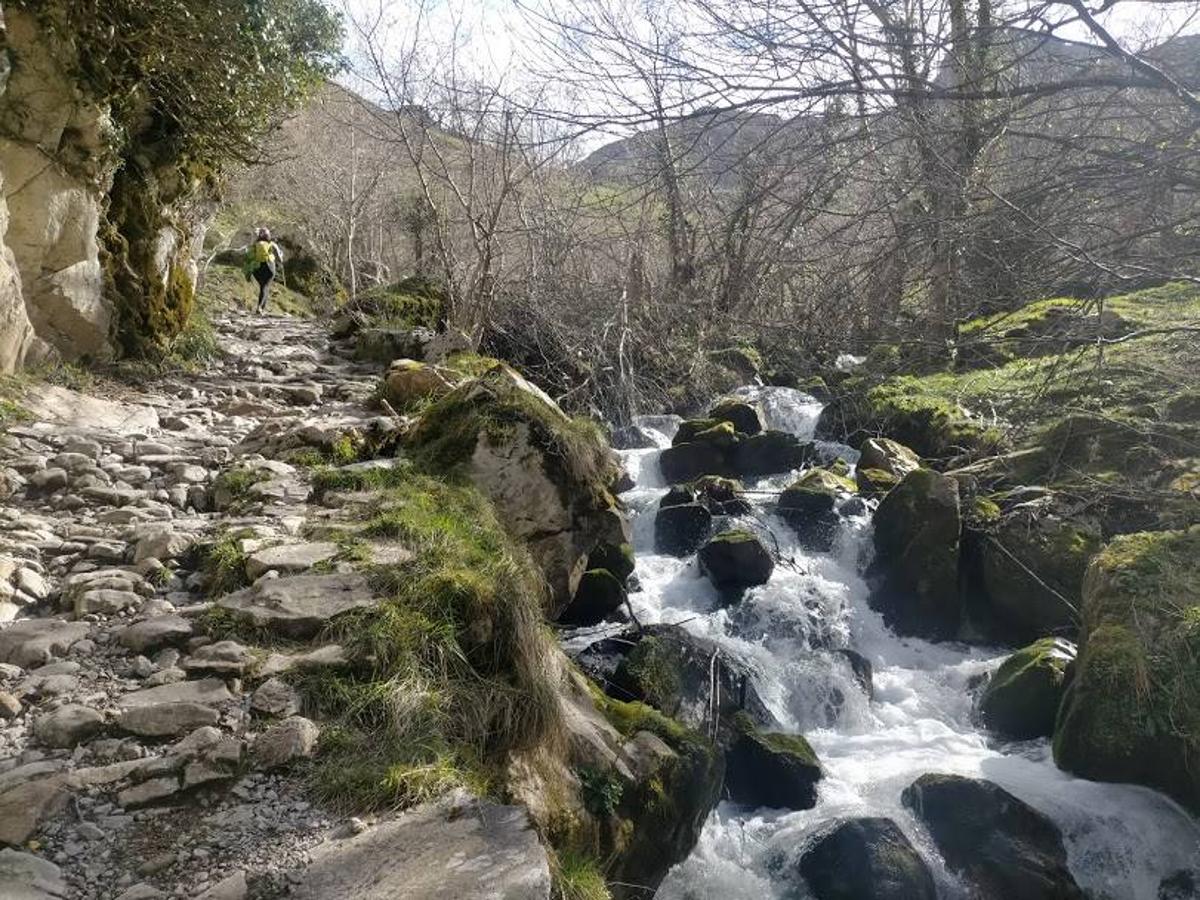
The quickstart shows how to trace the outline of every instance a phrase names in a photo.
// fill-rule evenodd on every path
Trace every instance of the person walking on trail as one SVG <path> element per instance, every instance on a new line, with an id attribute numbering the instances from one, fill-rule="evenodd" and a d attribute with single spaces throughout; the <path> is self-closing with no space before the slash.
<path id="1" fill-rule="evenodd" d="M 256 239 L 248 249 L 244 265 L 244 269 L 247 281 L 253 279 L 257 281 L 259 289 L 256 311 L 260 316 L 266 313 L 271 283 L 275 278 L 278 270 L 282 270 L 283 256 L 280 246 L 271 239 L 270 231 L 266 228 L 259 228 Z"/>

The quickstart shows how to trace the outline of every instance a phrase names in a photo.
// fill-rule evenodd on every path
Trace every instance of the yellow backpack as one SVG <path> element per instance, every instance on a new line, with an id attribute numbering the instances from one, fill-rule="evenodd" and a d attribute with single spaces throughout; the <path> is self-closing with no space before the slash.
<path id="1" fill-rule="evenodd" d="M 259 240 L 254 245 L 252 250 L 253 260 L 256 265 L 264 263 L 270 264 L 272 261 L 271 242 L 266 240 Z"/>

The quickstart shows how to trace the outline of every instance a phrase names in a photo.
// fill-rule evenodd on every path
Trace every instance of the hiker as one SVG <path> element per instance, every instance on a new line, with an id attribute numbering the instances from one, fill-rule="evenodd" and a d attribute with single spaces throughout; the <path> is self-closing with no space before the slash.
<path id="1" fill-rule="evenodd" d="M 244 265 L 244 269 L 247 282 L 253 278 L 258 282 L 259 292 L 256 311 L 260 316 L 266 313 L 270 286 L 276 275 L 277 268 L 282 269 L 283 257 L 280 247 L 272 241 L 270 231 L 266 228 L 259 228 L 256 239 L 248 249 Z"/>

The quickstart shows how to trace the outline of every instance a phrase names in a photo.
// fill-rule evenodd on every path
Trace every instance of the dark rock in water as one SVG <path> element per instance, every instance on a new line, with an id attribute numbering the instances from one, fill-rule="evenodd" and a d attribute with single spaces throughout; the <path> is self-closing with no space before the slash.
<path id="1" fill-rule="evenodd" d="M 726 718 L 744 710 L 755 724 L 769 728 L 777 724 L 754 688 L 749 667 L 723 650 L 714 642 L 691 634 L 677 625 L 648 625 L 641 631 L 633 630 L 596 642 L 574 656 L 577 664 L 611 696 L 622 701 L 638 700 L 695 728 L 703 728 L 711 700 L 710 689 L 714 673 L 717 679 L 719 712 Z"/>
<path id="2" fill-rule="evenodd" d="M 1025 740 L 1052 735 L 1057 714 L 1064 692 L 1068 669 L 1076 658 L 1076 645 L 1062 639 L 1045 638 L 1015 653 L 1002 663 L 989 680 L 980 701 L 980 713 L 987 727 L 998 734 L 1014 740 Z"/>
<path id="3" fill-rule="evenodd" d="M 619 495 L 627 492 L 636 487 L 636 483 L 632 477 L 623 466 L 611 486 L 612 493 Z"/>
<path id="4" fill-rule="evenodd" d="M 900 479 L 882 470 L 860 467 L 856 468 L 856 484 L 860 492 L 867 497 L 881 497 L 885 495 L 899 483 Z"/>
<path id="5" fill-rule="evenodd" d="M 673 447 L 691 443 L 702 443 L 722 447 L 732 446 L 737 441 L 737 432 L 732 423 L 717 419 L 687 419 L 680 425 L 672 441 Z"/>
<path id="6" fill-rule="evenodd" d="M 706 508 L 698 503 L 669 506 L 659 509 L 655 518 L 655 547 L 658 552 L 679 556 L 686 556 L 697 551 L 707 539 L 711 529 L 712 515 Z"/>
<path id="7" fill-rule="evenodd" d="M 1200 896 L 1200 871 L 1192 870 L 1180 870 L 1162 879 L 1158 889 L 1157 900 L 1194 900 Z"/>
<path id="8" fill-rule="evenodd" d="M 926 774 L 903 791 L 902 802 L 924 821 L 948 867 L 971 885 L 978 900 L 1083 900 L 1084 896 L 1067 867 L 1067 857 L 1059 829 L 1047 817 L 990 781 L 951 775 Z"/>
<path id="9" fill-rule="evenodd" d="M 674 483 L 689 482 L 708 474 L 730 476 L 736 474 L 727 460 L 727 454 L 724 448 L 708 443 L 684 443 L 665 449 L 659 455 L 659 464 L 665 480 Z"/>
<path id="10" fill-rule="evenodd" d="M 734 727 L 736 734 L 726 754 L 725 784 L 731 801 L 748 806 L 794 809 L 809 809 L 816 805 L 818 782 L 822 776 L 819 759 L 803 736 L 761 731 L 742 713 L 735 718 Z"/>
<path id="11" fill-rule="evenodd" d="M 842 648 L 834 651 L 846 659 L 850 666 L 855 678 L 866 694 L 869 699 L 873 699 L 874 694 L 873 687 L 873 666 L 869 660 L 857 651 L 847 648 Z"/>
<path id="12" fill-rule="evenodd" d="M 745 487 L 738 480 L 715 475 L 705 475 L 689 483 L 673 485 L 659 502 L 660 508 L 692 503 L 698 503 L 705 507 L 713 516 L 726 515 L 743 515 L 752 511 L 752 506 L 741 494 Z"/>
<path id="13" fill-rule="evenodd" d="M 603 543 L 590 553 L 587 563 L 587 569 L 606 569 L 610 572 L 620 581 L 625 582 L 633 572 L 636 564 L 632 546 L 627 543 L 617 544 Z"/>
<path id="14" fill-rule="evenodd" d="M 876 563 L 883 575 L 883 582 L 872 598 L 872 605 L 881 610 L 888 624 L 901 634 L 937 639 L 953 638 L 958 632 L 962 613 L 959 580 L 959 552 L 962 521 L 957 480 L 927 469 L 919 469 L 910 473 L 882 501 L 874 519 L 874 537 L 877 556 Z"/>
<path id="15" fill-rule="evenodd" d="M 779 431 L 766 431 L 740 440 L 733 448 L 730 461 L 731 474 L 741 476 L 760 476 L 783 473 L 801 468 L 814 459 L 815 453 L 812 442 L 801 441 L 796 435 Z"/>
<path id="16" fill-rule="evenodd" d="M 857 516 L 864 515 L 868 510 L 866 502 L 860 497 L 852 497 L 838 507 L 838 513 L 843 516 Z"/>
<path id="17" fill-rule="evenodd" d="M 700 549 L 699 558 L 701 569 L 718 589 L 735 591 L 767 583 L 774 569 L 774 562 L 770 554 L 757 536 L 747 530 L 735 529 L 719 533 Z"/>
<path id="18" fill-rule="evenodd" d="M 637 425 L 627 425 L 615 428 L 612 434 L 611 445 L 617 450 L 646 449 L 652 449 L 658 447 L 658 441 L 654 432 L 647 428 Z"/>
<path id="19" fill-rule="evenodd" d="M 932 876 L 926 864 L 893 820 L 880 817 L 837 820 L 819 834 L 802 856 L 798 869 L 816 900 L 936 900 L 937 894 Z"/>
<path id="20" fill-rule="evenodd" d="M 603 621 L 624 605 L 626 594 L 622 581 L 607 569 L 592 569 L 584 573 L 573 598 L 567 607 L 558 618 L 559 623 L 572 626 L 586 626 L 595 625 Z"/>
<path id="21" fill-rule="evenodd" d="M 747 435 L 758 434 L 764 430 L 762 412 L 759 405 L 743 401 L 729 399 L 720 402 L 709 411 L 707 418 L 732 424 L 736 432 Z"/>
<path id="22" fill-rule="evenodd" d="M 797 533 L 802 546 L 810 550 L 826 552 L 832 548 L 839 525 L 839 517 L 835 509 L 838 499 L 845 494 L 855 490 L 855 484 L 829 470 L 820 467 L 810 469 L 783 491 L 778 499 L 776 511 Z"/>

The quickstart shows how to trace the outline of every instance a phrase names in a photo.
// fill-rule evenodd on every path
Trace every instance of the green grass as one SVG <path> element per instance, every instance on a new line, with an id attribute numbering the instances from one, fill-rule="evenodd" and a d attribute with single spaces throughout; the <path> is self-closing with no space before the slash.
<path id="1" fill-rule="evenodd" d="M 257 302 L 257 281 L 247 282 L 241 267 L 214 263 L 205 271 L 196 295 L 196 306 L 209 310 L 230 309 L 253 310 Z M 301 318 L 312 318 L 316 313 L 312 300 L 300 293 L 292 290 L 278 279 L 271 285 L 269 310 Z M 286 263 L 284 275 L 286 279 Z"/>
<path id="2" fill-rule="evenodd" d="M 551 870 L 553 883 L 552 896 L 553 900 L 611 900 L 611 894 L 608 889 L 600 863 L 591 854 L 571 849 L 563 849 L 554 853 L 551 859 Z"/>
<path id="3" fill-rule="evenodd" d="M 555 653 L 541 622 L 542 583 L 528 554 L 508 538 L 488 500 L 472 487 L 455 485 L 403 468 L 383 471 L 392 474 L 325 472 L 316 478 L 323 490 L 369 487 L 379 494 L 357 537 L 399 541 L 416 555 L 411 562 L 394 566 L 366 566 L 376 592 L 387 599 L 374 609 L 354 611 L 336 622 L 323 637 L 342 644 L 356 664 L 350 672 L 305 675 L 298 684 L 312 712 L 333 720 L 337 728 L 324 743 L 312 776 L 319 797 L 342 808 L 402 807 L 455 784 L 491 784 L 498 778 L 494 770 L 512 752 L 554 740 L 559 726 Z"/>
<path id="4" fill-rule="evenodd" d="M 219 536 L 202 554 L 200 568 L 204 575 L 209 596 L 216 597 L 239 589 L 250 584 L 245 569 L 246 558 L 240 547 L 240 540 L 247 536 L 246 531 L 227 531 Z M 213 622 L 215 627 L 221 623 Z"/>

